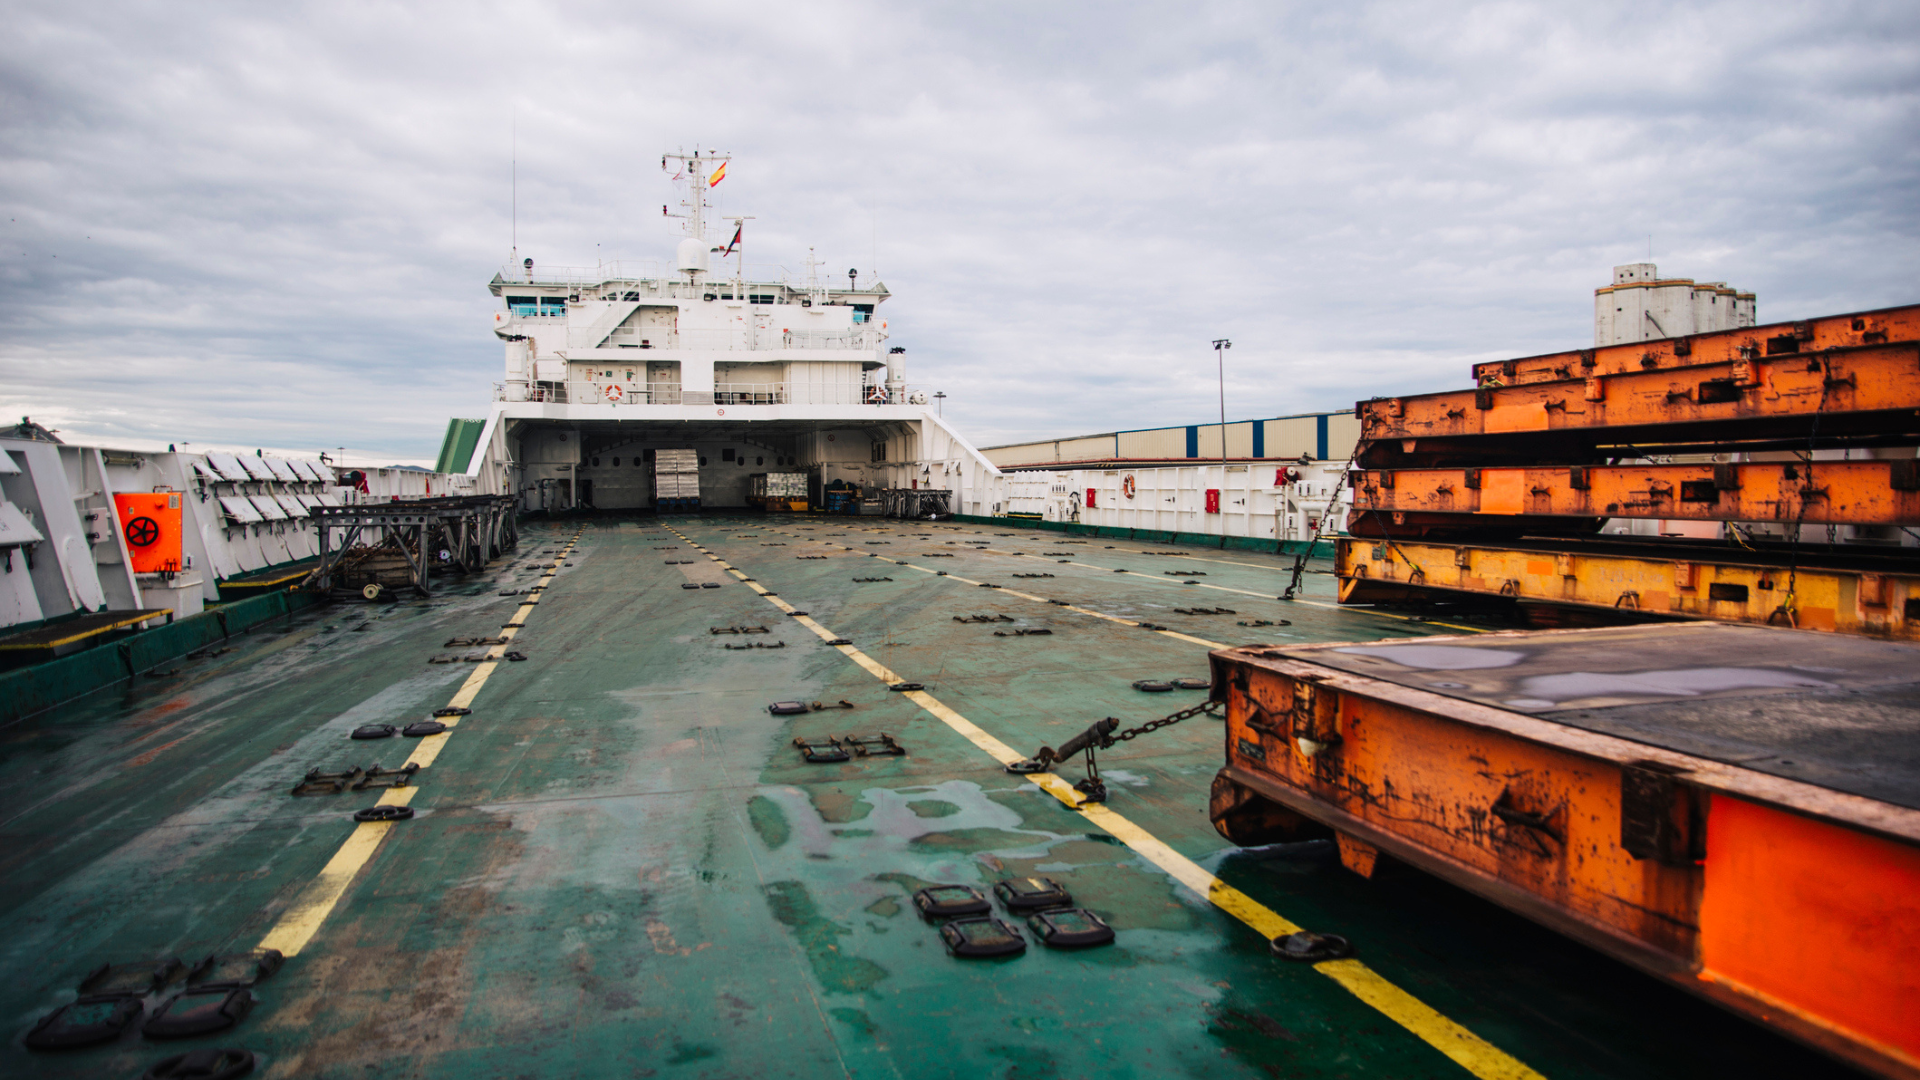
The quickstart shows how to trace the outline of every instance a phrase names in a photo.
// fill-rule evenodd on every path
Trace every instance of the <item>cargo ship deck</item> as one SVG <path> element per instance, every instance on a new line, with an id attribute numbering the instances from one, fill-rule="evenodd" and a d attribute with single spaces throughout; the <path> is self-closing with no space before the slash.
<path id="1" fill-rule="evenodd" d="M 1135 680 L 1207 677 L 1207 650 L 1228 645 L 1380 640 L 1480 629 L 1337 605 L 1324 561 L 1297 601 L 1279 601 L 1290 558 L 965 525 L 804 516 L 707 516 L 528 522 L 518 552 L 426 601 L 322 606 L 235 639 L 232 648 L 0 730 L 0 925 L 7 972 L 0 1008 L 12 1030 L 2 1072 L 19 1077 L 137 1076 L 156 1060 L 200 1046 L 247 1047 L 267 1077 L 928 1076 L 1068 1077 L 1853 1076 L 1844 1067 L 1440 881 L 1410 870 L 1365 881 L 1342 868 L 1330 842 L 1234 849 L 1207 822 L 1207 788 L 1222 759 L 1221 721 L 1204 714 L 1102 753 L 1108 803 L 1074 807 L 1078 762 L 1029 778 L 1001 766 L 1111 715 L 1132 726 L 1202 702 L 1205 690 L 1139 691 Z M 101 965 L 203 957 L 264 946 L 289 954 L 232 1032 L 165 1044 L 128 1033 L 91 1049 L 31 1053 L 20 1036 Z M 932 883 L 980 887 L 1022 875 L 1052 877 L 1118 932 L 1114 944 L 1070 952 L 1029 944 L 1013 958 L 959 959 L 915 912 L 911 894 Z M 422 763 L 409 787 L 306 797 L 288 794 L 308 770 Z M 1295 925 L 1352 939 L 1355 958 L 1312 966 L 1273 957 L 1267 938 Z M 907 753 L 808 765 L 793 741 L 885 732 Z M 471 708 L 439 736 L 351 741 L 355 727 L 416 722 L 445 707 Z M 375 801 L 415 811 L 407 821 L 355 823 Z M 788 699 L 829 707 L 776 717 L 767 706 Z"/>

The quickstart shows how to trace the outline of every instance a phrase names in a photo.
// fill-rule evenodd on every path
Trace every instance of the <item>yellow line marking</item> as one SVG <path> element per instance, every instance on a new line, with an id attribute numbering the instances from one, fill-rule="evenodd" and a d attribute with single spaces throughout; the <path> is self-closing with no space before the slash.
<path id="1" fill-rule="evenodd" d="M 376 853 L 395 822 L 359 822 L 313 882 L 309 882 L 259 943 L 259 947 L 277 949 L 288 958 L 299 954 L 327 920 L 359 873 Z M 488 661 L 480 663 L 449 702 L 450 707 L 468 708 L 497 667 L 506 645 L 490 647 Z M 422 738 L 406 762 L 426 769 L 434 762 L 461 719 L 457 717 L 440 718 L 449 731 Z M 411 786 L 386 789 L 375 805 L 408 806 L 418 788 Z M 537 601 L 526 600 L 509 622 L 521 622 Z M 577 533 L 556 559 L 563 559 L 580 541 Z M 538 579 L 543 583 L 555 576 L 556 569 L 550 568 Z M 510 641 L 515 631 L 507 628 L 499 636 Z"/>
<path id="2" fill-rule="evenodd" d="M 1403 990 L 1358 960 L 1348 959 L 1316 963 L 1313 968 L 1474 1075 L 1489 1080 L 1544 1080 L 1542 1075 Z M 1302 929 L 1295 923 L 1219 879 L 1104 803 L 1091 803 L 1056 773 L 1037 773 L 1024 776 L 1174 878 L 1269 940 Z M 923 689 L 902 694 L 1003 765 L 1026 757 L 935 698 Z M 836 647 L 874 677 L 889 684 L 904 681 L 899 675 L 852 645 Z M 838 635 L 807 615 L 795 619 L 827 641 Z M 796 609 L 755 582 L 747 582 L 757 593 L 789 614 Z M 732 566 L 709 552 L 709 557 L 743 578 Z"/>
<path id="3" fill-rule="evenodd" d="M 361 869 L 372 856 L 393 826 L 393 822 L 360 822 L 316 878 L 307 885 L 259 944 L 262 949 L 276 949 L 288 957 L 297 955 L 317 932 Z M 416 789 L 410 787 L 388 789 L 376 805 L 406 805 Z"/>

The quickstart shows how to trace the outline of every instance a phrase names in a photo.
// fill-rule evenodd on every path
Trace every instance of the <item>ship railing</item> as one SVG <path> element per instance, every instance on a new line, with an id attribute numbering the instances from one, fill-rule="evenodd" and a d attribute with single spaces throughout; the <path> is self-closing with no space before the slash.
<path id="1" fill-rule="evenodd" d="M 646 326 L 620 326 L 610 329 L 570 325 L 567 331 L 568 349 L 618 348 L 646 350 L 684 349 L 702 351 L 735 351 L 824 350 L 873 352 L 881 345 L 882 337 L 877 329 L 814 331 L 766 327 L 733 329 L 676 331 Z"/>
<path id="2" fill-rule="evenodd" d="M 657 383 L 633 386 L 576 380 L 560 383 L 514 380 L 493 383 L 494 401 L 565 404 L 664 405 L 779 405 L 792 404 L 825 405 L 885 404 L 886 390 L 878 385 L 802 385 L 796 389 L 785 383 L 722 383 L 709 390 L 684 390 L 677 384 Z"/>
<path id="3" fill-rule="evenodd" d="M 528 281 L 528 272 L 524 266 L 505 266 L 498 272 L 503 286 L 523 285 L 540 286 L 592 286 L 619 280 L 661 280 L 664 276 L 662 263 L 656 259 L 612 261 L 595 267 L 578 267 L 535 265 L 531 272 L 532 280 Z"/>
<path id="4" fill-rule="evenodd" d="M 613 347 L 647 349 L 680 349 L 680 334 L 670 329 L 658 327 L 621 325 L 610 332 L 574 329 L 569 331 L 570 348 Z"/>

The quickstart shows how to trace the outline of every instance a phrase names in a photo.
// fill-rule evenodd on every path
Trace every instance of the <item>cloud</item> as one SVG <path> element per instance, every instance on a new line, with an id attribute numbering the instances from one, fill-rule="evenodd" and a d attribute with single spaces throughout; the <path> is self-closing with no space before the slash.
<path id="1" fill-rule="evenodd" d="M 0 93 L 0 413 L 28 414 L 73 432 L 431 456 L 448 416 L 481 415 L 502 366 L 484 283 L 505 263 L 516 227 L 508 193 L 518 143 L 518 246 L 544 266 L 666 258 L 675 239 L 659 152 L 698 144 L 734 152 L 723 208 L 749 214 L 749 265 L 795 276 L 811 248 L 835 274 L 878 272 L 895 294 L 884 310 L 917 387 L 944 390 L 959 427 L 981 443 L 1204 420 L 1218 411 L 1212 338 L 1229 337 L 1228 412 L 1241 417 L 1346 407 L 1360 397 L 1463 385 L 1471 361 L 1576 346 L 1591 340 L 1591 290 L 1651 245 L 1664 273 L 1734 282 L 1773 320 L 1914 302 L 1920 264 L 1920 12 L 1903 4 L 1341 5 L 648 5 L 566 4 L 203 6 L 193 19 L 144 3 L 14 11 Z"/>

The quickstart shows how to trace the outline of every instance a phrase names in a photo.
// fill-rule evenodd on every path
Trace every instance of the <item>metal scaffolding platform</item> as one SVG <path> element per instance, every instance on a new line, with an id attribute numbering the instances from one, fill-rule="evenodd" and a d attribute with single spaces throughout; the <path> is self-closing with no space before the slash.
<path id="1" fill-rule="evenodd" d="M 320 563 L 307 582 L 309 587 L 324 591 L 343 586 L 391 588 L 409 585 L 423 595 L 430 595 L 430 576 L 435 567 L 469 573 L 483 570 L 488 562 L 516 546 L 515 501 L 512 496 L 467 496 L 314 508 L 310 511 L 319 533 Z"/>

